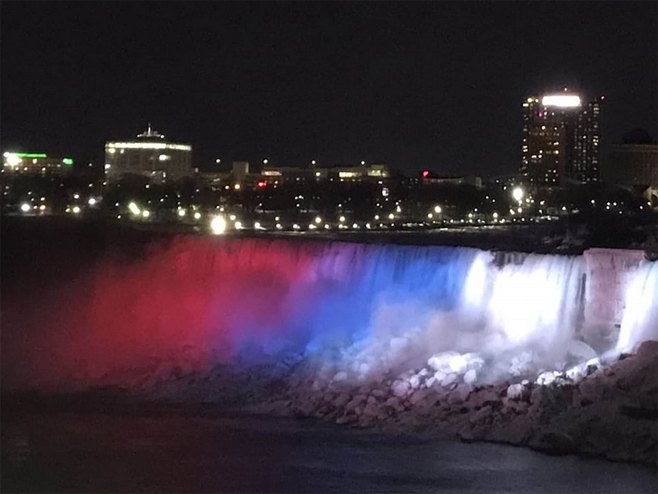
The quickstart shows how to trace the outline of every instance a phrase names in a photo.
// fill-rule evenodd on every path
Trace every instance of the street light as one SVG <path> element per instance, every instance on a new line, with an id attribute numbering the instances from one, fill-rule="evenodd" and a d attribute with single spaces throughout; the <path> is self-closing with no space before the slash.
<path id="1" fill-rule="evenodd" d="M 520 203 L 522 200 L 524 196 L 524 192 L 522 188 L 518 186 L 513 189 L 512 194 L 513 198 L 518 202 Z"/>

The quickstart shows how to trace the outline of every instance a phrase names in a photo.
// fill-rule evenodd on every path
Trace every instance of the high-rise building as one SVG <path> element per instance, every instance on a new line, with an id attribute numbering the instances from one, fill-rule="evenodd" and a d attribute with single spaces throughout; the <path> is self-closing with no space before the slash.
<path id="1" fill-rule="evenodd" d="M 177 180 L 184 177 L 193 175 L 194 171 L 192 167 L 192 149 L 190 145 L 165 141 L 165 136 L 151 129 L 150 124 L 147 131 L 138 135 L 136 139 L 128 141 L 117 141 L 107 142 L 105 146 L 105 174 L 108 181 L 116 180 L 127 174 L 140 175 L 156 181 L 169 180 Z"/>
<path id="2" fill-rule="evenodd" d="M 599 181 L 599 118 L 601 98 L 583 104 L 580 96 L 566 92 L 538 97 L 528 97 L 523 103 L 523 131 L 521 172 L 532 186 L 556 186 L 571 182 L 584 182 Z"/>

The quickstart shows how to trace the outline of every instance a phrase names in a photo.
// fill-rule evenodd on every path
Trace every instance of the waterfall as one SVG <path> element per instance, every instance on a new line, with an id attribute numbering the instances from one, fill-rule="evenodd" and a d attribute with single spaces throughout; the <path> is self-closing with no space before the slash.
<path id="1" fill-rule="evenodd" d="M 167 244 L 154 245 L 144 258 L 130 260 L 112 255 L 98 260 L 94 269 L 75 279 L 63 280 L 57 292 L 32 301 L 29 317 L 22 306 L 8 308 L 17 327 L 6 328 L 9 359 L 3 365 L 3 373 L 24 382 L 65 379 L 74 369 L 80 379 L 96 379 L 112 369 L 144 366 L 186 348 L 191 360 L 209 363 L 234 360 L 258 362 L 302 354 L 324 362 L 331 369 L 349 368 L 362 375 L 415 365 L 440 351 L 475 352 L 488 362 L 488 375 L 493 378 L 510 372 L 510 365 L 538 370 L 563 367 L 590 345 L 597 353 L 628 349 L 641 340 L 658 338 L 658 264 L 648 262 L 629 268 L 620 288 L 624 302 L 622 321 L 588 323 L 588 308 L 602 284 L 591 281 L 596 275 L 582 255 L 573 257 L 525 254 L 506 255 L 459 247 L 410 246 L 182 236 Z"/>

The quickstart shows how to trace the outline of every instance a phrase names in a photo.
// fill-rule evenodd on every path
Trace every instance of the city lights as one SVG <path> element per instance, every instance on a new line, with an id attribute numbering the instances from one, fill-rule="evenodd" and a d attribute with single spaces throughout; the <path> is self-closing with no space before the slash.
<path id="1" fill-rule="evenodd" d="M 222 235 L 226 230 L 227 225 L 226 221 L 223 216 L 219 215 L 212 218 L 210 224 L 210 228 L 212 233 L 216 235 Z"/>
<path id="2" fill-rule="evenodd" d="M 29 212 L 31 210 L 31 206 L 27 203 L 22 203 L 20 207 L 21 211 L 25 213 Z"/>
<path id="3" fill-rule="evenodd" d="M 512 196 L 517 202 L 521 202 L 524 196 L 524 192 L 522 188 L 518 186 L 514 188 L 512 192 Z"/>
<path id="4" fill-rule="evenodd" d="M 139 215 L 141 212 L 140 208 L 139 208 L 135 202 L 131 202 L 128 204 L 128 208 L 130 212 L 134 215 Z"/>

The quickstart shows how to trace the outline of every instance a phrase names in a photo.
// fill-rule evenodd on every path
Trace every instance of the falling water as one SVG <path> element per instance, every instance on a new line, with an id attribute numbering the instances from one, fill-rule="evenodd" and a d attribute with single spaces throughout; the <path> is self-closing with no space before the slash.
<path id="1" fill-rule="evenodd" d="M 57 292 L 30 301 L 30 313 L 20 303 L 9 308 L 5 326 L 3 374 L 6 382 L 19 385 L 64 381 L 73 375 L 92 382 L 113 369 L 143 368 L 163 356 L 185 353 L 200 366 L 231 360 L 260 362 L 295 354 L 317 359 L 333 369 L 347 368 L 361 376 L 413 365 L 440 351 L 475 352 L 487 361 L 490 378 L 514 371 L 510 366 L 528 366 L 534 370 L 563 367 L 589 345 L 586 316 L 589 271 L 582 257 L 490 253 L 475 249 L 200 237 L 180 237 L 167 245 L 155 245 L 144 259 L 127 262 L 116 257 L 105 257 L 86 275 L 62 282 Z M 596 352 L 628 348 L 642 339 L 658 338 L 658 264 L 646 262 L 633 271 L 624 289 L 626 304 L 620 330 L 612 320 L 608 326 L 614 341 Z"/>

